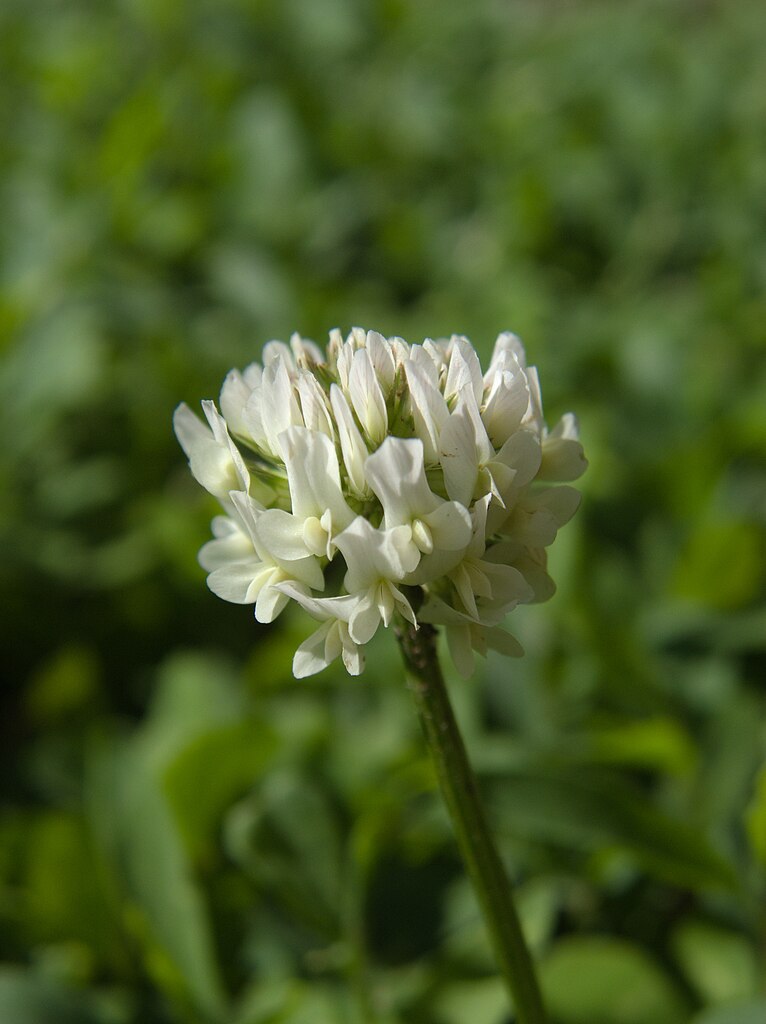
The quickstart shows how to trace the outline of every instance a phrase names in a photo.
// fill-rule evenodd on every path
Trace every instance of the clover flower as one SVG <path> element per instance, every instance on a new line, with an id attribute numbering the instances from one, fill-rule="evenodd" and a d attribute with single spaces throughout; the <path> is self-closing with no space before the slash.
<path id="1" fill-rule="evenodd" d="M 353 676 L 364 670 L 364 645 L 398 613 L 415 626 L 424 623 L 444 626 L 455 667 L 466 678 L 474 669 L 474 653 L 495 649 L 511 655 L 522 654 L 519 643 L 500 627 L 507 613 L 519 603 L 547 600 L 555 589 L 546 571 L 546 549 L 577 508 L 580 494 L 565 483 L 577 479 L 587 466 L 573 416 L 568 413 L 550 433 L 544 424 L 537 372 L 527 364 L 521 340 L 510 332 L 499 335 L 486 374 L 471 343 L 461 336 L 415 344 L 354 328 L 345 340 L 333 330 L 325 355 L 317 345 L 294 334 L 289 345 L 272 340 L 263 348 L 262 363 L 228 373 L 220 395 L 220 414 L 212 401 L 202 402 L 207 427 L 182 403 L 175 412 L 174 429 L 197 481 L 219 500 L 225 514 L 212 520 L 213 539 L 199 551 L 211 591 L 228 602 L 255 604 L 255 619 L 268 624 L 293 600 L 321 624 L 294 654 L 293 671 L 298 678 L 318 672 L 339 657 Z"/>

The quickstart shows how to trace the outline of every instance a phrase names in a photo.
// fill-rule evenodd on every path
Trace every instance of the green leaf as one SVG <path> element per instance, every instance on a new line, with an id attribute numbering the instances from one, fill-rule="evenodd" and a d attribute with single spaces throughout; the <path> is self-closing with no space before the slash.
<path id="1" fill-rule="evenodd" d="M 225 1018 L 225 996 L 214 953 L 213 942 L 204 901 L 191 869 L 154 764 L 138 740 L 120 745 L 113 743 L 94 754 L 90 771 L 90 804 L 94 828 L 109 858 L 116 883 L 130 904 L 127 921 L 144 949 L 146 967 L 160 987 L 181 1004 L 190 1001 L 214 1020 Z"/>
<path id="2" fill-rule="evenodd" d="M 262 885 L 279 896 L 291 914 L 328 936 L 335 935 L 343 883 L 342 852 L 335 811 L 324 791 L 308 779 L 286 772 L 270 775 L 259 790 L 233 808 L 226 823 L 225 838 L 228 853 Z"/>
<path id="3" fill-rule="evenodd" d="M 691 1024 L 762 1024 L 766 1019 L 766 1000 L 759 999 L 754 1001 L 740 1002 L 705 1010 L 699 1015 L 694 1017 Z"/>
<path id="4" fill-rule="evenodd" d="M 672 941 L 674 952 L 687 977 L 705 1003 L 719 1003 L 752 996 L 757 993 L 759 970 L 754 949 L 744 936 L 723 928 L 701 921 L 686 921 L 675 931 Z"/>
<path id="5" fill-rule="evenodd" d="M 594 729 L 589 735 L 587 741 L 594 757 L 600 761 L 618 764 L 634 765 L 678 775 L 686 775 L 695 768 L 696 750 L 688 734 L 677 720 L 662 717 L 635 721 L 617 722 L 611 726 Z"/>
<path id="6" fill-rule="evenodd" d="M 540 974 L 544 995 L 552 1017 L 561 1024 L 685 1024 L 689 1017 L 689 1009 L 683 995 L 670 979 L 640 947 L 621 940 L 603 937 L 574 937 L 561 941 L 542 965 Z"/>
<path id="7" fill-rule="evenodd" d="M 715 827 L 724 839 L 730 841 L 732 826 L 738 828 L 746 805 L 752 793 L 752 779 L 763 764 L 762 720 L 759 702 L 747 692 L 739 692 L 734 699 L 729 699 L 710 720 L 702 747 L 703 759 L 694 794 L 694 806 L 699 818 Z"/>
<path id="8" fill-rule="evenodd" d="M 242 689 L 228 661 L 193 651 L 181 651 L 166 659 L 160 668 L 148 715 L 139 734 L 147 755 L 156 765 L 167 764 L 191 739 L 205 734 L 216 726 L 239 720 L 245 710 Z"/>
<path id="9" fill-rule="evenodd" d="M 249 786 L 266 758 L 266 731 L 243 719 L 243 692 L 226 661 L 191 652 L 183 652 L 169 657 L 161 668 L 149 716 L 140 730 L 123 743 L 102 744 L 94 749 L 89 772 L 89 802 L 94 829 L 107 856 L 116 886 L 123 891 L 133 908 L 129 923 L 144 948 L 146 965 L 160 986 L 179 1002 L 190 1001 L 213 1019 L 224 1016 L 226 1003 L 203 894 L 192 869 L 190 855 L 198 855 L 209 840 L 212 829 L 230 800 Z"/>
<path id="10" fill-rule="evenodd" d="M 449 983 L 441 989 L 435 1003 L 439 1021 L 445 1024 L 464 1024 L 469 1021 L 473 1024 L 504 1024 L 508 1020 L 509 1006 L 509 998 L 505 985 L 499 978 L 492 977 L 475 980 L 457 981 Z"/>
<path id="11" fill-rule="evenodd" d="M 27 825 L 24 858 L 24 885 L 25 889 L 24 924 L 29 939 L 33 945 L 43 942 L 77 940 L 111 970 L 124 965 L 124 952 L 118 930 L 118 923 L 110 912 L 108 897 L 98 870 L 98 856 L 92 838 L 82 818 L 71 814 L 51 811 L 38 816 Z"/>
<path id="12" fill-rule="evenodd" d="M 89 997 L 76 991 L 67 989 L 48 978 L 27 970 L 0 965 L 0 1020 L 5 1024 L 105 1024 L 104 1019 L 97 1015 L 90 1005 Z"/>
<path id="13" fill-rule="evenodd" d="M 268 764 L 278 746 L 274 732 L 261 722 L 243 721 L 220 727 L 195 738 L 173 759 L 163 775 L 164 788 L 190 857 L 194 860 L 199 858 L 210 843 L 216 826 L 227 808 L 253 785 Z"/>
<path id="14" fill-rule="evenodd" d="M 748 808 L 747 815 L 747 829 L 751 846 L 755 855 L 763 866 L 766 866 L 766 766 L 758 774 L 755 786 L 755 792 Z"/>
<path id="15" fill-rule="evenodd" d="M 309 984 L 298 979 L 265 979 L 254 983 L 245 993 L 233 1018 L 233 1024 L 316 1024 L 333 1021 L 346 1021 L 350 1024 L 361 1024 L 361 1020 L 353 1004 L 353 995 L 341 988 L 317 982 Z"/>
<path id="16" fill-rule="evenodd" d="M 724 888 L 736 885 L 736 878 L 730 865 L 711 848 L 704 835 L 690 825 L 669 817 L 652 805 L 650 798 L 618 775 L 586 770 L 562 772 L 542 769 L 538 772 L 505 776 L 493 797 L 499 834 L 593 852 L 612 846 L 630 854 L 640 866 L 660 878 L 688 888 Z"/>
<path id="17" fill-rule="evenodd" d="M 26 694 L 27 711 L 34 722 L 45 724 L 66 718 L 92 705 L 98 691 L 98 663 L 95 655 L 90 648 L 78 645 L 68 644 L 60 649 L 53 657 L 44 662 L 30 681 Z"/>
<path id="18" fill-rule="evenodd" d="M 470 966 L 471 972 L 493 972 L 497 965 L 487 930 L 471 884 L 466 878 L 460 878 L 449 887 L 444 909 L 444 944 L 453 959 Z M 565 890 L 563 883 L 558 879 L 539 877 L 525 882 L 515 888 L 514 895 L 525 938 L 533 954 L 546 948 L 552 935 Z"/>
<path id="19" fill-rule="evenodd" d="M 762 546 L 758 526 L 745 522 L 704 522 L 698 525 L 676 567 L 671 587 L 673 594 L 713 608 L 737 608 L 747 603 L 757 592 L 763 569 Z"/>

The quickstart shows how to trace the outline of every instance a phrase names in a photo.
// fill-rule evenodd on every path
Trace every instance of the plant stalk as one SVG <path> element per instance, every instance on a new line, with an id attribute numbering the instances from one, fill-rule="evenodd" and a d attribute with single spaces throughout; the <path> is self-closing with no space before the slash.
<path id="1" fill-rule="evenodd" d="M 441 790 L 448 809 L 461 853 L 483 913 L 500 969 L 512 999 L 518 1024 L 546 1024 L 547 1020 L 531 957 L 522 932 L 509 881 L 489 830 L 477 785 L 451 705 L 439 663 L 436 648 L 436 629 L 426 624 L 417 629 L 407 623 L 400 623 L 397 632 L 407 668 L 409 686 L 413 693 L 426 740 L 435 765 Z"/>

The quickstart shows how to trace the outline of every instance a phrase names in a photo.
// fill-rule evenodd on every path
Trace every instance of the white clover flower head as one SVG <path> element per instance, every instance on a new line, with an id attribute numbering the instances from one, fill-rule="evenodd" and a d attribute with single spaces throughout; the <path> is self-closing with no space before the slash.
<path id="1" fill-rule="evenodd" d="M 182 403 L 174 415 L 174 429 L 197 481 L 219 500 L 225 514 L 213 520 L 213 537 L 199 553 L 211 590 L 226 601 L 254 604 L 256 620 L 269 623 L 293 600 L 321 624 L 294 654 L 293 671 L 298 678 L 316 673 L 340 656 L 352 676 L 364 669 L 364 647 L 397 613 L 416 627 L 422 622 L 444 626 L 454 664 L 464 678 L 474 671 L 474 654 L 493 649 L 518 657 L 522 647 L 500 627 L 507 613 L 519 603 L 547 600 L 555 589 L 546 571 L 546 549 L 577 509 L 580 494 L 568 485 L 587 468 L 574 415 L 567 413 L 550 433 L 545 426 L 537 370 L 527 366 L 522 342 L 511 332 L 499 335 L 486 374 L 471 343 L 461 336 L 414 344 L 355 327 L 345 339 L 333 329 L 326 351 L 294 334 L 288 345 L 274 340 L 263 347 L 262 362 L 228 373 L 220 395 L 220 414 L 212 401 L 203 402 L 206 426 Z"/>

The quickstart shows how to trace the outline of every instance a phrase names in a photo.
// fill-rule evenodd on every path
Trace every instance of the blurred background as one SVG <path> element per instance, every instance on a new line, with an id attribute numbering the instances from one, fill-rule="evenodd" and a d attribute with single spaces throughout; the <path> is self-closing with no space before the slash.
<path id="1" fill-rule="evenodd" d="M 499 330 L 516 330 L 540 370 L 549 423 L 570 408 L 578 412 L 589 462 L 582 509 L 552 551 L 558 594 L 548 605 L 516 611 L 508 623 L 528 650 L 520 663 L 492 657 L 473 681 L 451 686 L 505 857 L 520 888 L 521 908 L 556 1024 L 763 1024 L 766 934 L 766 714 L 766 23 L 759 0 L 546 1 L 344 0 L 5 0 L 0 7 L 0 424 L 2 664 L 0 760 L 0 1024 L 502 1024 L 511 1020 L 437 794 L 391 636 L 379 636 L 367 674 L 355 682 L 336 669 L 297 684 L 289 675 L 292 652 L 311 624 L 297 614 L 267 627 L 208 593 L 196 557 L 215 507 L 192 479 L 169 425 L 174 405 L 216 396 L 226 370 L 258 358 L 263 342 L 298 331 L 323 343 L 330 327 L 359 325 L 410 339 L 465 332 L 486 357 Z"/>

